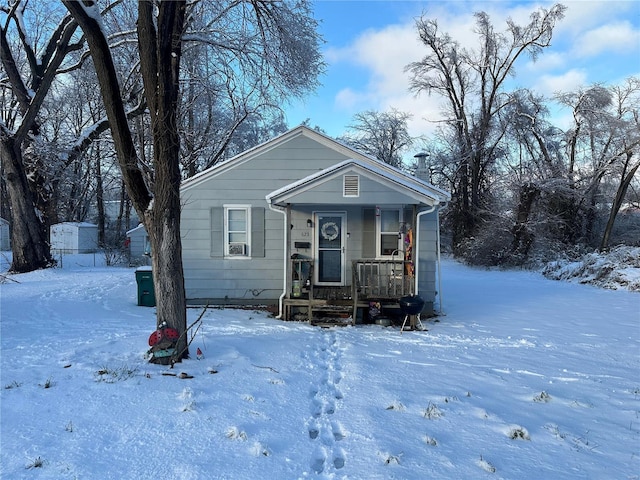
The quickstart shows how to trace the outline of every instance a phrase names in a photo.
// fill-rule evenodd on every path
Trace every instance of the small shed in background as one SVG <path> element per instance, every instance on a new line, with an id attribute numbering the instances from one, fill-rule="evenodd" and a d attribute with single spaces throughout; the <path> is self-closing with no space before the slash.
<path id="1" fill-rule="evenodd" d="M 0 251 L 7 251 L 11 249 L 10 242 L 10 226 L 8 221 L 0 217 Z"/>
<path id="2" fill-rule="evenodd" d="M 150 251 L 150 244 L 149 237 L 143 225 L 139 224 L 137 227 L 126 232 L 126 244 L 128 247 L 129 260 L 131 264 L 144 264 L 148 262 Z"/>
<path id="3" fill-rule="evenodd" d="M 78 253 L 92 253 L 97 251 L 98 243 L 98 229 L 97 225 L 83 222 L 64 222 L 55 224 L 50 227 L 50 239 L 52 252 L 57 253 L 73 254 Z"/>

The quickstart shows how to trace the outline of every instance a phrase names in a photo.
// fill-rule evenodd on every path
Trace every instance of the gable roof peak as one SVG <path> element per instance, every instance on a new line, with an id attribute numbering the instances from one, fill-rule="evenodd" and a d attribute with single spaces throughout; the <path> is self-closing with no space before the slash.
<path id="1" fill-rule="evenodd" d="M 301 124 L 272 138 L 238 154 L 231 158 L 202 171 L 182 182 L 181 189 L 188 188 L 209 177 L 232 168 L 238 164 L 301 136 L 311 139 L 329 148 L 339 151 L 347 157 L 358 158 L 367 161 L 373 161 L 377 162 L 377 160 L 325 134 L 302 124 Z"/>

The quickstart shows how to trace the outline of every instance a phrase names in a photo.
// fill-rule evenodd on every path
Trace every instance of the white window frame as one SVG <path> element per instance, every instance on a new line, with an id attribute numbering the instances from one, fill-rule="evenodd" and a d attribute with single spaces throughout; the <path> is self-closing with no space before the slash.
<path id="1" fill-rule="evenodd" d="M 245 259 L 251 257 L 251 205 L 241 204 L 230 204 L 224 206 L 224 257 L 231 259 Z M 232 242 L 229 241 L 230 233 L 234 233 L 229 230 L 229 213 L 232 211 L 245 211 L 245 229 L 246 246 L 244 254 L 230 254 L 230 246 Z"/>
<path id="2" fill-rule="evenodd" d="M 376 216 L 376 258 L 381 258 L 390 259 L 394 257 L 398 258 L 399 254 L 391 255 L 384 255 L 382 252 L 382 234 L 388 234 L 395 233 L 397 238 L 399 232 L 392 232 L 382 231 L 382 211 L 394 211 L 398 212 L 398 217 L 399 227 L 403 226 L 403 208 L 399 206 L 387 206 L 385 207 L 379 207 L 379 215 Z M 399 253 L 401 249 L 400 237 L 397 240 L 397 247 Z"/>

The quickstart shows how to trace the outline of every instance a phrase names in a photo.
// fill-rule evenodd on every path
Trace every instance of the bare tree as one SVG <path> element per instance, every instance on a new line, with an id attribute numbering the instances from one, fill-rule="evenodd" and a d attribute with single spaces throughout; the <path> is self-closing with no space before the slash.
<path id="1" fill-rule="evenodd" d="M 80 48 L 80 44 L 72 40 L 78 24 L 69 16 L 64 17 L 54 30 L 48 41 L 44 42 L 38 36 L 30 43 L 34 36 L 25 31 L 24 12 L 28 2 L 15 1 L 0 10 L 4 17 L 0 30 L 0 56 L 5 76 L 2 87 L 10 98 L 0 123 L 0 153 L 3 174 L 11 207 L 13 260 L 10 270 L 16 272 L 25 272 L 52 265 L 52 260 L 47 238 L 46 225 L 36 212 L 37 202 L 34 192 L 43 181 L 36 162 L 31 161 L 33 168 L 28 170 L 28 148 L 40 134 L 41 125 L 38 116 L 55 77 L 69 53 Z M 12 48 L 10 38 L 17 38 L 17 44 Z M 40 208 L 41 215 L 46 213 Z"/>
<path id="2" fill-rule="evenodd" d="M 62 0 L 82 28 L 91 52 L 124 181 L 134 206 L 150 237 L 156 294 L 158 323 L 165 323 L 181 332 L 181 340 L 177 346 L 179 359 L 188 355 L 186 339 L 186 309 L 180 235 L 180 201 L 179 140 L 177 124 L 177 106 L 179 86 L 179 73 L 186 6 L 186 2 L 166 1 L 157 5 L 157 18 L 154 14 L 154 2 L 139 2 L 138 23 L 138 38 L 145 95 L 151 116 L 155 178 L 155 195 L 153 199 L 138 164 L 138 159 L 132 135 L 128 123 L 114 63 L 106 36 L 101 28 L 99 11 L 93 2 Z"/>
<path id="3" fill-rule="evenodd" d="M 150 237 L 157 304 L 157 322 L 178 329 L 181 339 L 177 347 L 177 361 L 188 355 L 186 339 L 186 307 L 180 234 L 180 143 L 178 113 L 180 85 L 180 64 L 185 41 L 208 41 L 207 32 L 220 31 L 238 34 L 226 38 L 226 43 L 213 45 L 221 50 L 227 50 L 240 62 L 235 65 L 238 80 L 254 82 L 254 88 L 270 89 L 272 95 L 283 98 L 287 92 L 297 95 L 314 85 L 321 65 L 317 48 L 318 38 L 311 27 L 316 25 L 306 15 L 309 9 L 303 1 L 291 7 L 283 2 L 211 2 L 206 11 L 213 16 L 206 32 L 187 34 L 185 28 L 193 13 L 184 1 L 141 1 L 138 5 L 137 33 L 144 92 L 150 116 L 153 164 L 153 195 L 141 169 L 131 130 L 128 124 L 113 58 L 106 36 L 100 25 L 100 16 L 94 1 L 62 0 L 85 33 L 99 82 L 119 162 L 127 192 Z M 221 62 L 220 70 L 230 67 Z"/>
<path id="4" fill-rule="evenodd" d="M 282 107 L 290 96 L 296 96 L 314 86 L 323 67 L 317 46 L 319 41 L 316 31 L 317 24 L 312 18 L 308 2 L 256 1 L 235 2 L 206 0 L 194 3 L 188 30 L 184 35 L 183 82 L 181 109 L 181 124 L 184 176 L 188 177 L 225 159 L 240 151 L 241 146 L 248 147 L 266 139 L 258 130 L 282 133 Z"/>
<path id="5" fill-rule="evenodd" d="M 558 246 L 600 244 L 601 249 L 606 249 L 615 219 L 638 168 L 640 132 L 638 121 L 638 80 L 633 78 L 618 86 L 608 87 L 597 84 L 570 92 L 560 93 L 555 96 L 557 101 L 572 112 L 574 123 L 564 131 L 550 124 L 547 100 L 528 91 L 518 91 L 511 94 L 511 103 L 502 111 L 508 127 L 505 145 L 510 150 L 500 168 L 503 174 L 511 178 L 510 188 L 517 203 L 506 209 L 513 212 L 513 241 L 509 255 L 525 259 L 536 237 L 558 242 Z M 606 214 L 609 218 L 603 232 L 601 225 Z"/>
<path id="6" fill-rule="evenodd" d="M 417 140 L 409 135 L 407 123 L 412 115 L 392 109 L 387 112 L 366 111 L 354 115 L 353 123 L 348 126 L 348 131 L 340 140 L 359 150 L 395 167 L 399 168 L 403 166 L 402 156 L 412 145 Z"/>
<path id="7" fill-rule="evenodd" d="M 614 138 L 610 143 L 614 145 L 607 164 L 612 179 L 617 178 L 616 183 L 615 194 L 610 208 L 608 218 L 599 247 L 601 251 L 608 248 L 610 239 L 614 224 L 622 206 L 630 186 L 640 168 L 640 79 L 635 77 L 627 80 L 623 85 L 612 88 L 614 103 L 613 119 L 610 132 Z"/>
<path id="8" fill-rule="evenodd" d="M 78 82 L 87 72 L 78 73 L 86 57 L 83 53 L 84 39 L 76 34 L 77 23 L 62 5 L 49 2 L 32 2 L 16 0 L 0 8 L 4 21 L 0 29 L 0 57 L 5 75 L 0 83 L 3 99 L 2 118 L 0 124 L 0 137 L 3 178 L 12 220 L 13 271 L 27 271 L 52 265 L 48 242 L 48 226 L 60 219 L 81 219 L 88 214 L 94 184 L 90 179 L 92 173 L 85 155 L 91 143 L 110 127 L 107 119 L 91 115 L 87 107 L 91 102 L 69 101 L 82 95 L 82 82 Z M 129 116 L 142 114 L 142 109 L 140 105 L 128 112 Z M 105 7 L 107 11 L 118 5 L 121 0 L 116 0 Z"/>
<path id="9" fill-rule="evenodd" d="M 502 167 L 511 179 L 511 188 L 517 201 L 512 229 L 513 239 L 509 255 L 523 259 L 527 256 L 536 236 L 542 234 L 542 229 L 546 228 L 546 233 L 561 237 L 562 241 L 571 241 L 565 232 L 575 230 L 567 227 L 575 222 L 577 211 L 578 197 L 573 181 L 568 174 L 563 146 L 564 133 L 549 122 L 549 112 L 546 99 L 527 90 L 512 92 L 510 104 L 503 112 L 508 127 L 505 144 L 510 148 Z"/>
<path id="10" fill-rule="evenodd" d="M 607 87 L 599 84 L 556 95 L 556 99 L 563 105 L 570 108 L 574 119 L 573 125 L 565 132 L 565 149 L 567 174 L 572 182 L 572 187 L 578 194 L 580 215 L 576 215 L 582 222 L 575 227 L 575 236 L 581 235 L 586 243 L 595 244 L 598 240 L 602 249 L 606 248 L 612 227 L 629 185 L 634 177 L 639 160 L 640 146 L 639 112 L 638 107 L 640 84 L 638 78 L 630 78 L 622 85 Z M 609 220 L 603 236 L 599 240 L 595 226 L 598 214 L 604 204 L 609 212 Z"/>
<path id="11" fill-rule="evenodd" d="M 532 13 L 528 25 L 519 25 L 510 19 L 505 32 L 496 31 L 487 14 L 483 12 L 476 13 L 476 31 L 479 46 L 475 49 L 465 49 L 447 34 L 440 32 L 437 20 L 421 17 L 416 23 L 420 39 L 427 49 L 427 54 L 422 60 L 409 64 L 406 69 L 412 74 L 411 87 L 414 92 L 441 95 L 447 102 L 446 110 L 449 115 L 449 128 L 455 137 L 457 164 L 452 207 L 455 217 L 453 221 L 454 245 L 466 238 L 472 236 L 480 224 L 490 196 L 488 178 L 493 166 L 502 153 L 500 146 L 505 127 L 498 122 L 498 115 L 509 102 L 509 96 L 505 94 L 505 82 L 509 76 L 513 75 L 515 62 L 523 55 L 529 54 L 534 60 L 550 43 L 554 26 L 564 16 L 565 6 L 558 4 L 548 10 L 540 9 Z"/>

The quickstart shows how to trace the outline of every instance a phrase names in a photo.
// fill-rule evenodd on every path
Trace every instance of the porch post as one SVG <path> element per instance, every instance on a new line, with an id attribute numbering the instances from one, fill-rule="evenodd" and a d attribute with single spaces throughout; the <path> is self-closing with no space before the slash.
<path id="1" fill-rule="evenodd" d="M 419 260 L 418 251 L 418 238 L 419 240 L 418 231 L 418 206 L 414 204 L 412 208 L 412 221 L 413 237 L 412 242 L 413 242 L 410 261 L 412 262 L 413 266 L 413 275 L 414 275 L 411 295 L 417 295 L 418 287 L 418 283 L 417 276 L 418 270 L 417 265 Z"/>
<path id="2" fill-rule="evenodd" d="M 285 237 L 284 241 L 285 243 L 284 250 L 286 271 L 284 272 L 286 281 L 285 283 L 286 293 L 286 298 L 291 299 L 292 284 L 293 276 L 292 278 L 291 257 L 291 232 L 292 228 L 291 219 L 291 205 L 287 204 L 285 212 Z"/>

